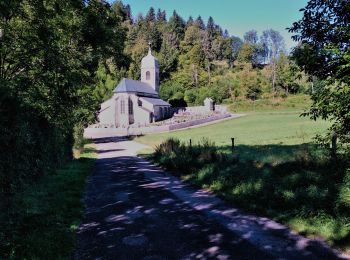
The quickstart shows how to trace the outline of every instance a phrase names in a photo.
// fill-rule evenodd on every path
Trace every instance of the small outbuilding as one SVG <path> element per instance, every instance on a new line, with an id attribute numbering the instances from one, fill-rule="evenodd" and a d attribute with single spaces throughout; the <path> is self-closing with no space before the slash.
<path id="1" fill-rule="evenodd" d="M 213 99 L 212 98 L 208 98 L 208 96 L 204 101 L 204 106 L 210 111 L 214 111 L 215 109 L 215 104 Z"/>

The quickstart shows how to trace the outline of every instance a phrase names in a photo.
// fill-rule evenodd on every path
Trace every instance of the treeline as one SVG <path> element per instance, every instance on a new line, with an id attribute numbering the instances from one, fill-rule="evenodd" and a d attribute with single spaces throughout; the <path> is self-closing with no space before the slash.
<path id="1" fill-rule="evenodd" d="M 99 65 L 107 60 L 118 69 L 126 66 L 123 52 L 126 35 L 125 28 L 121 26 L 121 20 L 118 13 L 108 4 L 98 0 L 85 1 L 81 0 L 70 1 L 60 0 L 47 1 L 17 0 L 2 0 L 0 4 L 0 207 L 10 202 L 9 198 L 24 184 L 29 183 L 52 171 L 72 157 L 72 145 L 79 144 L 82 128 L 95 120 L 95 114 L 98 110 L 100 101 L 92 95 L 97 83 L 96 71 Z"/>
<path id="2" fill-rule="evenodd" d="M 161 96 L 164 100 L 169 100 L 175 105 L 185 102 L 189 104 L 201 104 L 207 96 L 214 98 L 216 102 L 231 102 L 237 98 L 246 99 L 256 99 L 264 96 L 277 95 L 286 95 L 290 93 L 307 92 L 310 87 L 309 79 L 306 74 L 301 71 L 289 57 L 285 49 L 284 39 L 279 32 L 269 29 L 263 32 L 261 36 L 254 30 L 249 31 L 245 34 L 243 40 L 235 36 L 230 36 L 227 30 L 223 30 L 210 16 L 206 24 L 201 17 L 184 19 L 175 11 L 168 18 L 165 10 L 150 8 L 146 16 L 140 15 L 133 17 L 130 6 L 118 1 L 113 4 L 113 8 L 118 11 L 123 22 L 123 27 L 127 30 L 127 35 L 124 53 L 127 57 L 128 65 L 122 70 L 116 72 L 113 65 L 99 66 L 99 86 L 96 90 L 97 97 L 104 99 L 110 97 L 111 91 L 121 77 L 140 78 L 140 62 L 143 56 L 147 54 L 148 43 L 151 42 L 154 54 L 160 60 Z"/>

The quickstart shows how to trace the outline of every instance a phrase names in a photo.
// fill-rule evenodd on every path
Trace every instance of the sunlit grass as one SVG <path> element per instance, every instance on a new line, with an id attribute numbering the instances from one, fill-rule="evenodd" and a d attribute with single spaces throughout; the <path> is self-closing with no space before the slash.
<path id="1" fill-rule="evenodd" d="M 231 138 L 235 138 L 235 145 L 269 145 L 273 144 L 282 145 L 294 145 L 311 142 L 316 134 L 324 133 L 326 129 L 330 126 L 330 123 L 325 121 L 313 121 L 308 118 L 300 117 L 301 111 L 280 111 L 278 112 L 264 112 L 250 113 L 243 117 L 229 120 L 215 124 L 197 128 L 189 129 L 166 133 L 160 133 L 147 135 L 137 138 L 136 141 L 152 146 L 159 144 L 167 138 L 172 137 L 178 138 L 179 140 L 187 142 L 191 139 L 194 144 L 204 137 L 214 141 L 217 146 L 231 146 Z"/>

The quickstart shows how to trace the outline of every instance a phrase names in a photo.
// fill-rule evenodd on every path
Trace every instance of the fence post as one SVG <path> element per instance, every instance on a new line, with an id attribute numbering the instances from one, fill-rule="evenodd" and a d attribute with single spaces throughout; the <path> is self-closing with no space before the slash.
<path id="1" fill-rule="evenodd" d="M 331 139 L 331 155 L 334 159 L 336 157 L 337 147 L 337 134 L 335 133 L 333 133 Z"/>
<path id="2" fill-rule="evenodd" d="M 234 138 L 231 138 L 231 149 L 233 153 L 234 149 L 234 144 L 235 146 L 234 141 L 235 141 Z"/>
<path id="3" fill-rule="evenodd" d="M 190 138 L 190 149 L 192 146 L 192 140 Z"/>

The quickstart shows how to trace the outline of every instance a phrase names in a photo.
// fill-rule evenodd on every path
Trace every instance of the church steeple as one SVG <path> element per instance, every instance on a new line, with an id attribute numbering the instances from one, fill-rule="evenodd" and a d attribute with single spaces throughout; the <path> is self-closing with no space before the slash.
<path id="1" fill-rule="evenodd" d="M 157 58 L 152 55 L 151 45 L 150 41 L 149 44 L 148 55 L 143 58 L 141 62 L 141 81 L 146 83 L 150 85 L 158 94 L 159 92 L 159 62 Z"/>
<path id="2" fill-rule="evenodd" d="M 151 42 L 148 43 L 149 46 L 148 55 L 152 55 L 151 44 Z"/>

